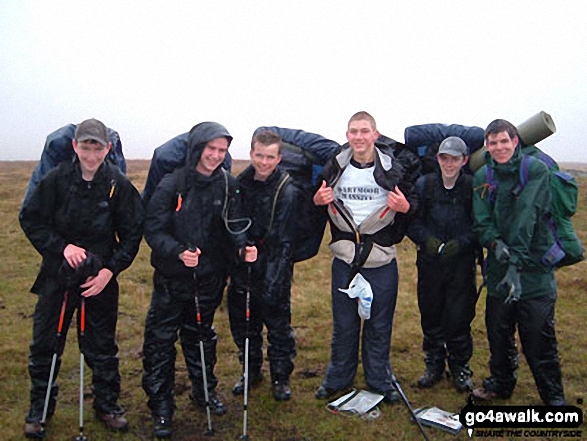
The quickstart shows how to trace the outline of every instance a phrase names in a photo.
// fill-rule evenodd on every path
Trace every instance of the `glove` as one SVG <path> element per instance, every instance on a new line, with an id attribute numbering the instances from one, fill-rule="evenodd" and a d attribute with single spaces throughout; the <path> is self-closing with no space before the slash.
<path id="1" fill-rule="evenodd" d="M 86 252 L 86 259 L 76 268 L 72 268 L 67 261 L 64 259 L 59 270 L 59 276 L 63 282 L 67 290 L 74 292 L 79 292 L 79 288 L 87 279 L 87 278 L 96 276 L 103 267 L 101 260 L 98 256 L 90 252 Z"/>
<path id="2" fill-rule="evenodd" d="M 439 254 L 440 254 L 444 245 L 439 239 L 433 236 L 431 236 L 426 239 L 425 246 L 426 252 L 430 255 L 435 256 Z"/>
<path id="3" fill-rule="evenodd" d="M 443 248 L 441 254 L 441 258 L 450 258 L 454 257 L 458 254 L 460 250 L 460 246 L 458 242 L 458 241 L 453 239 L 448 241 Z"/>
<path id="4" fill-rule="evenodd" d="M 509 265 L 506 274 L 502 280 L 497 284 L 496 289 L 497 292 L 502 292 L 504 291 L 508 294 L 504 301 L 505 304 L 508 305 L 518 302 L 520 299 L 522 291 L 521 289 L 520 274 L 517 267 L 513 265 Z"/>
<path id="5" fill-rule="evenodd" d="M 500 263 L 506 263 L 510 260 L 511 254 L 507 245 L 500 239 L 496 239 L 495 244 L 494 250 L 496 258 Z"/>

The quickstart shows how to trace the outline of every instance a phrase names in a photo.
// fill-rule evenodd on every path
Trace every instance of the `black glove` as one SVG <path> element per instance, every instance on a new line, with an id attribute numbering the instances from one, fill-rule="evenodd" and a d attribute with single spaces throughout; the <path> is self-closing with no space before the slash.
<path id="1" fill-rule="evenodd" d="M 426 253 L 433 256 L 437 256 L 442 250 L 442 248 L 444 244 L 437 238 L 433 236 L 431 236 L 426 239 L 425 246 Z"/>
<path id="2" fill-rule="evenodd" d="M 520 272 L 515 265 L 509 265 L 506 274 L 496 287 L 496 292 L 502 292 L 504 291 L 508 294 L 504 301 L 505 304 L 508 305 L 515 303 L 519 301 L 522 293 L 520 278 Z"/>
<path id="3" fill-rule="evenodd" d="M 510 260 L 511 254 L 508 247 L 503 240 L 499 239 L 496 239 L 494 249 L 495 255 L 498 262 L 502 263 L 506 263 Z"/>
<path id="4" fill-rule="evenodd" d="M 75 268 L 72 268 L 69 264 L 66 259 L 64 259 L 59 270 L 59 276 L 65 285 L 66 289 L 69 291 L 75 292 L 79 291 L 79 287 L 90 277 L 96 276 L 103 266 L 100 258 L 91 252 L 86 252 L 86 259 Z"/>
<path id="5" fill-rule="evenodd" d="M 448 241 L 443 248 L 441 254 L 441 258 L 450 258 L 454 257 L 458 254 L 460 250 L 460 246 L 458 242 L 458 241 L 453 239 Z"/>

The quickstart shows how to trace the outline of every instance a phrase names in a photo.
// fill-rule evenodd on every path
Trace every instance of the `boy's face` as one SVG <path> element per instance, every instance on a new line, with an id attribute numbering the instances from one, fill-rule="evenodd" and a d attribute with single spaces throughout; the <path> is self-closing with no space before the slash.
<path id="1" fill-rule="evenodd" d="M 94 140 L 90 140 L 78 142 L 74 139 L 72 142 L 74 150 L 79 159 L 83 176 L 92 178 L 105 159 L 111 147 L 111 142 L 106 146 Z"/>
<path id="2" fill-rule="evenodd" d="M 487 149 L 494 160 L 500 164 L 508 162 L 513 155 L 518 142 L 518 137 L 516 136 L 512 139 L 506 131 L 488 135 L 485 143 Z"/>
<path id="3" fill-rule="evenodd" d="M 224 160 L 229 146 L 227 138 L 219 137 L 208 142 L 205 147 L 196 166 L 196 170 L 200 173 L 206 176 L 210 176 L 218 166 L 220 166 Z"/>
<path id="4" fill-rule="evenodd" d="M 365 120 L 354 120 L 349 123 L 348 129 L 346 134 L 348 142 L 354 153 L 361 155 L 370 152 L 374 147 L 375 142 L 379 136 L 379 133 L 374 129 L 369 121 Z"/>
<path id="5" fill-rule="evenodd" d="M 271 175 L 281 160 L 282 156 L 279 152 L 279 146 L 277 143 L 266 146 L 260 143 L 256 142 L 250 152 L 251 162 L 255 170 L 255 174 L 254 178 L 257 180 L 264 181 Z"/>
<path id="6" fill-rule="evenodd" d="M 458 177 L 459 173 L 462 168 L 466 163 L 468 158 L 462 155 L 457 156 L 453 156 L 445 153 L 437 154 L 437 160 L 439 164 L 443 177 L 451 179 Z"/>

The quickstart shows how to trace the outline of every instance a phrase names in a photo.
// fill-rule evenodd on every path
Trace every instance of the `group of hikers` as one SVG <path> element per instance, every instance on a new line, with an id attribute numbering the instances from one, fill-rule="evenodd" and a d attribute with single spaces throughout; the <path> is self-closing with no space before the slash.
<path id="1" fill-rule="evenodd" d="M 216 391 L 217 337 L 213 322 L 227 285 L 230 328 L 241 364 L 248 364 L 231 391 L 240 396 L 263 380 L 263 327 L 267 332 L 267 354 L 273 397 L 280 402 L 291 399 L 290 377 L 297 348 L 291 321 L 292 252 L 295 246 L 301 196 L 291 176 L 278 166 L 282 158 L 282 136 L 270 130 L 256 130 L 251 142 L 250 164 L 236 179 L 222 166 L 233 138 L 223 125 L 213 122 L 198 123 L 188 133 L 185 165 L 164 176 L 146 202 L 121 170 L 105 160 L 112 146 L 106 125 L 92 118 L 77 125 L 72 143 L 75 156 L 46 173 L 22 207 L 19 218 L 24 233 L 42 257 L 42 265 L 31 291 L 38 295 L 28 364 L 31 381 L 30 406 L 23 433 L 31 439 L 46 436 L 46 423 L 54 413 L 58 392 L 57 379 L 66 335 L 76 311 L 80 349 L 92 373 L 93 407 L 96 417 L 110 429 L 121 432 L 129 428 L 119 401 L 120 379 L 116 330 L 119 289 L 116 276 L 132 264 L 143 236 L 151 249 L 153 292 L 145 323 L 142 386 L 147 396 L 155 436 L 166 439 L 172 435 L 176 346 L 179 337 L 192 389 L 190 399 L 218 416 L 227 412 Z M 332 328 L 330 360 L 315 399 L 329 399 L 352 388 L 361 357 L 367 389 L 382 395 L 388 404 L 400 401 L 390 361 L 391 334 L 398 291 L 397 245 L 406 234 L 417 246 L 417 296 L 421 319 L 426 369 L 416 385 L 430 389 L 444 377 L 447 365 L 456 390 L 486 401 L 509 398 L 514 391 L 519 358 L 514 336 L 517 327 L 524 354 L 544 404 L 565 405 L 554 320 L 557 290 L 553 267 L 542 258 L 555 241 L 545 219 L 550 208 L 549 171 L 541 161 L 531 162 L 526 185 L 519 189 L 519 172 L 523 156 L 516 127 L 504 120 L 495 120 L 485 129 L 486 164 L 473 175 L 464 171 L 470 154 L 463 139 L 453 136 L 442 140 L 436 156 L 438 169 L 415 180 L 408 161 L 380 139 L 374 118 L 363 110 L 350 117 L 346 132 L 347 144 L 325 164 L 312 193 L 316 213 L 330 222 L 332 266 L 331 274 Z M 488 293 L 485 319 L 490 352 L 489 375 L 478 390 L 473 388 L 469 363 L 473 353 L 471 326 L 477 301 L 476 266 L 486 248 L 485 262 Z M 348 293 L 358 285 L 370 293 L 368 319 L 358 314 L 358 299 Z"/>

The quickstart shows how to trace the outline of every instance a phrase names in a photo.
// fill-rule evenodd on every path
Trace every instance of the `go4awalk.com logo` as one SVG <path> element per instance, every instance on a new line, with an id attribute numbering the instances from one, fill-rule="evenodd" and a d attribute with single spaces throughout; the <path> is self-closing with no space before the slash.
<path id="1" fill-rule="evenodd" d="M 466 429 L 470 437 L 489 438 L 498 438 L 502 437 L 512 439 L 547 438 L 583 439 L 582 430 L 577 428 L 583 423 L 583 413 L 581 409 L 575 406 L 477 406 L 469 402 L 459 413 L 460 422 Z"/>

